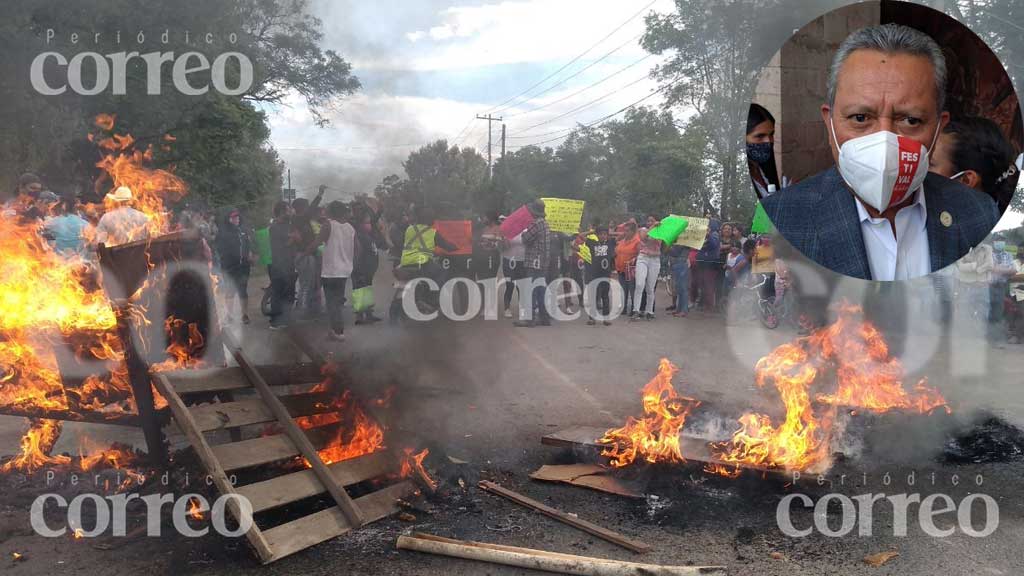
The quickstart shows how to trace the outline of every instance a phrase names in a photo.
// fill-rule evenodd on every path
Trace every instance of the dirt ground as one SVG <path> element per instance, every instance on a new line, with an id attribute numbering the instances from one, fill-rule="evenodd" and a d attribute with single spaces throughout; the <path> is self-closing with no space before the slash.
<path id="1" fill-rule="evenodd" d="M 941 337 L 938 352 L 908 374 L 908 383 L 924 375 L 950 399 L 954 415 L 854 417 L 847 430 L 854 448 L 829 474 L 832 485 L 747 474 L 736 480 L 707 476 L 698 464 L 647 469 L 647 498 L 632 500 L 574 487 L 534 482 L 527 476 L 543 464 L 571 462 L 576 455 L 540 444 L 542 435 L 573 426 L 611 427 L 640 412 L 640 388 L 655 374 L 659 359 L 666 356 L 681 368 L 675 384 L 680 391 L 703 401 L 702 410 L 729 422 L 747 409 L 778 413 L 778 397 L 753 385 L 753 364 L 773 347 L 796 337 L 795 329 L 765 330 L 753 323 L 727 327 L 721 316 L 698 313 L 677 320 L 660 313 L 655 321 L 588 326 L 581 319 L 547 328 L 514 328 L 508 320 L 395 327 L 384 324 L 349 327 L 349 341 L 328 347 L 323 326 L 313 322 L 300 329 L 347 364 L 364 395 L 397 384 L 391 428 L 432 449 L 428 467 L 443 473 L 444 494 L 429 502 L 433 513 L 415 512 L 416 521 L 384 520 L 262 568 L 243 539 L 168 536 L 117 542 L 109 538 L 43 538 L 32 533 L 27 520 L 31 500 L 48 489 L 43 478 L 0 477 L 0 567 L 15 576 L 60 574 L 403 574 L 519 574 L 527 571 L 395 550 L 396 536 L 410 529 L 458 538 L 540 548 L 560 552 L 653 563 L 727 566 L 731 575 L 793 574 L 1020 574 L 1024 556 L 1019 544 L 1024 533 L 1024 464 L 1019 457 L 999 462 L 955 464 L 942 455 L 950 436 L 968 425 L 979 410 L 991 410 L 1007 421 L 1024 426 L 1024 393 L 1020 390 L 1024 347 L 984 345 L 988 352 L 978 369 L 964 368 L 959 350 L 973 349 L 963 335 Z M 797 491 L 816 499 L 826 493 L 949 494 L 956 503 L 974 491 L 990 495 L 999 505 L 998 529 L 988 537 L 975 538 L 958 531 L 941 539 L 923 534 L 912 514 L 908 536 L 894 536 L 891 507 L 877 505 L 870 535 L 787 537 L 776 524 L 776 506 L 782 497 Z M 639 556 L 474 488 L 479 478 L 495 481 L 545 503 L 651 544 L 655 551 Z M 267 332 L 262 318 L 245 328 L 246 346 L 262 361 L 287 360 L 296 353 L 280 334 Z M 80 435 L 142 443 L 135 431 L 69 424 L 57 450 L 72 451 Z M 25 422 L 0 417 L 0 454 L 14 452 Z M 890 550 L 900 554 L 881 568 L 865 565 L 864 556 Z M 811 525 L 812 511 L 795 508 L 794 525 Z M 828 507 L 832 528 L 839 526 L 839 506 Z M 378 288 L 378 301 L 389 295 L 386 282 Z M 447 456 L 469 463 L 453 468 Z M 916 481 L 911 487 L 906 480 L 913 470 Z M 912 342 L 915 335 L 893 334 Z"/>

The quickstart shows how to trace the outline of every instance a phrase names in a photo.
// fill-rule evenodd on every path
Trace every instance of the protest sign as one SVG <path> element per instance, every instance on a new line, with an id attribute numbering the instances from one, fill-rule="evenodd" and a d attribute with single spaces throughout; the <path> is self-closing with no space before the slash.
<path id="1" fill-rule="evenodd" d="M 500 226 L 502 236 L 507 239 L 511 239 L 517 236 L 521 233 L 532 223 L 534 219 L 526 206 L 522 206 L 507 217 Z"/>
<path id="2" fill-rule="evenodd" d="M 271 254 L 269 228 L 263 228 L 255 231 L 255 241 L 256 249 L 259 259 L 259 265 L 262 267 L 270 266 L 271 262 Z"/>
<path id="3" fill-rule="evenodd" d="M 684 216 L 688 223 L 687 227 L 676 239 L 675 244 L 686 246 L 697 249 L 700 249 L 703 245 L 709 225 L 709 219 L 688 216 Z"/>
<path id="4" fill-rule="evenodd" d="M 762 205 L 759 202 L 756 206 L 753 220 L 751 226 L 751 233 L 769 233 L 773 231 L 773 227 L 769 218 Z"/>
<path id="5" fill-rule="evenodd" d="M 456 246 L 456 250 L 452 251 L 445 250 L 439 246 L 435 246 L 435 253 L 442 255 L 471 255 L 473 251 L 472 230 L 472 223 L 468 220 L 448 221 L 442 220 L 434 221 L 434 228 L 444 239 Z"/>
<path id="6" fill-rule="evenodd" d="M 575 235 L 579 233 L 585 204 L 584 200 L 579 200 L 552 198 L 543 198 L 545 205 L 545 217 L 551 231 Z"/>
<path id="7" fill-rule="evenodd" d="M 648 233 L 650 237 L 660 240 L 670 245 L 676 242 L 680 234 L 684 232 L 688 225 L 688 220 L 680 216 L 670 215 L 661 220 L 661 223 Z"/>

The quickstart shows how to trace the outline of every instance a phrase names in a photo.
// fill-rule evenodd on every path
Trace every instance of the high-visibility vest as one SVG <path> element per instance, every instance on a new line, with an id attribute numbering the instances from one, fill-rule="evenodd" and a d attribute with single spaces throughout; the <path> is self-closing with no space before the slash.
<path id="1" fill-rule="evenodd" d="M 429 262 L 433 258 L 436 232 L 432 227 L 419 224 L 408 226 L 405 232 L 402 256 L 400 262 L 400 266 L 420 266 Z"/>

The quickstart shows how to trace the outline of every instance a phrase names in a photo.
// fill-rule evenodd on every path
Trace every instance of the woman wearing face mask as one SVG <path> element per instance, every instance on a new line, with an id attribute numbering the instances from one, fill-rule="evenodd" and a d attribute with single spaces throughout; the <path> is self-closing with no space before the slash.
<path id="1" fill-rule="evenodd" d="M 949 122 L 940 135 L 932 158 L 931 171 L 958 181 L 972 188 L 986 193 L 995 200 L 1001 213 L 1005 211 L 1011 201 L 1019 176 L 1019 171 L 1015 163 L 1017 155 L 997 125 L 987 118 L 969 117 Z"/>
<path id="2" fill-rule="evenodd" d="M 775 190 L 780 189 L 780 182 L 775 160 L 774 151 L 775 119 L 767 109 L 757 104 L 751 104 L 748 115 L 746 134 L 746 142 L 748 166 L 755 190 L 759 199 L 766 197 L 770 194 L 769 185 L 773 185 Z"/>

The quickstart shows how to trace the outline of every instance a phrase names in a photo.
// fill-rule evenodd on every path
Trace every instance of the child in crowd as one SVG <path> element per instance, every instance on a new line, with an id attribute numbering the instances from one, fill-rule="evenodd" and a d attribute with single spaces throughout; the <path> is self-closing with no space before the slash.
<path id="1" fill-rule="evenodd" d="M 606 327 L 611 324 L 609 319 L 610 313 L 610 292 L 611 274 L 615 269 L 616 241 L 611 237 L 607 226 L 599 225 L 595 228 L 596 240 L 585 237 L 584 241 L 590 252 L 591 260 L 587 274 L 588 286 L 594 286 L 594 296 L 592 300 L 591 308 L 588 312 L 588 325 L 596 325 L 595 311 L 599 312 L 604 318 L 603 323 Z"/>

